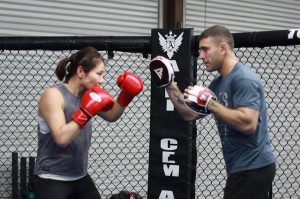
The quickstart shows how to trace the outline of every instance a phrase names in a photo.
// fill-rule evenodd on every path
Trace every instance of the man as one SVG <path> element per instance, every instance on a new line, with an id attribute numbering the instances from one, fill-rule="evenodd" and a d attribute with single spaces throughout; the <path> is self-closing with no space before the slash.
<path id="1" fill-rule="evenodd" d="M 209 28 L 200 35 L 199 42 L 199 57 L 205 65 L 208 72 L 218 71 L 219 75 L 211 83 L 209 88 L 202 86 L 190 86 L 182 93 L 177 86 L 176 82 L 167 78 L 158 79 L 154 70 L 166 64 L 158 64 L 158 60 L 154 59 L 150 65 L 151 74 L 156 84 L 160 87 L 166 87 L 168 94 L 176 109 L 186 121 L 192 121 L 204 117 L 209 114 L 213 114 L 216 121 L 221 140 L 226 169 L 228 175 L 224 192 L 224 199 L 263 199 L 268 198 L 269 194 L 275 174 L 275 158 L 272 152 L 268 133 L 266 105 L 262 83 L 256 74 L 238 61 L 233 50 L 234 46 L 234 41 L 232 35 L 227 28 L 217 25 Z M 163 74 L 168 74 L 170 77 L 174 77 L 172 69 L 169 65 L 168 67 L 163 67 Z M 166 62 L 165 58 L 160 57 L 157 59 L 162 59 L 162 63 Z M 166 83 L 162 83 L 158 81 L 169 81 Z"/>

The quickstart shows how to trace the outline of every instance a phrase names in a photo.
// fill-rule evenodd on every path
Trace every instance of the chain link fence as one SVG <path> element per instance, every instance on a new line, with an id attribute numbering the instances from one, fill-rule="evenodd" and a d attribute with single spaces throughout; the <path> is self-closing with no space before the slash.
<path id="1" fill-rule="evenodd" d="M 89 166 L 88 171 L 97 184 L 102 196 L 108 196 L 115 192 L 125 189 L 130 190 L 134 190 L 145 196 L 147 188 L 147 183 L 149 136 L 149 111 L 150 103 L 148 99 L 150 92 L 150 75 L 147 69 L 148 64 L 146 59 L 144 59 L 142 54 L 119 52 L 115 52 L 114 59 L 108 59 L 106 52 L 101 52 L 107 60 L 106 67 L 105 82 L 103 86 L 111 95 L 116 97 L 119 93 L 119 89 L 116 85 L 116 80 L 118 76 L 126 71 L 130 71 L 140 76 L 145 85 L 144 89 L 140 95 L 136 97 L 126 110 L 124 115 L 116 123 L 109 123 L 99 117 L 95 118 L 93 131 L 92 144 L 90 150 Z M 11 180 L 12 172 L 12 153 L 17 152 L 19 157 L 36 157 L 37 143 L 37 123 L 35 120 L 37 116 L 37 110 L 39 98 L 46 88 L 60 84 L 57 80 L 54 71 L 55 67 L 59 60 L 69 55 L 73 51 L 53 51 L 31 50 L 29 51 L 5 51 L 1 52 L 0 59 L 1 69 L 0 76 L 1 108 L 0 161 L 1 166 L 0 175 L 0 198 L 11 198 L 12 190 L 12 184 Z M 23 197 L 25 193 L 18 194 Z"/>
<path id="2" fill-rule="evenodd" d="M 94 180 L 102 197 L 107 198 L 112 194 L 124 189 L 137 192 L 146 199 L 147 195 L 149 135 L 150 131 L 150 74 L 148 67 L 150 60 L 144 53 L 114 51 L 114 56 L 106 51 L 100 51 L 107 60 L 104 87 L 115 99 L 120 90 L 116 85 L 116 78 L 125 71 L 131 71 L 140 76 L 145 85 L 143 92 L 136 97 L 126 110 L 123 116 L 116 123 L 108 123 L 99 117 L 94 119 L 92 145 L 90 149 L 89 166 L 88 171 Z M 73 52 L 68 50 L 3 50 L 0 54 L 0 118 L 0 199 L 12 198 L 13 192 L 21 188 L 21 173 L 17 173 L 17 184 L 13 183 L 12 177 L 15 171 L 12 160 L 12 155 L 15 151 L 19 158 L 28 158 L 36 156 L 37 142 L 37 109 L 39 98 L 46 88 L 59 84 L 54 74 L 54 70 L 58 61 Z M 274 198 L 300 198 L 300 170 L 299 166 L 300 160 L 299 152 L 300 96 L 299 85 L 300 77 L 299 70 L 300 66 L 299 45 L 279 46 L 259 48 L 253 47 L 236 49 L 236 54 L 240 60 L 260 75 L 264 84 L 268 105 L 269 129 L 272 146 L 277 157 L 277 171 L 273 187 Z M 197 159 L 196 198 L 217 199 L 222 198 L 226 175 L 219 136 L 212 115 L 196 122 L 197 126 Z M 197 80 L 207 86 L 216 74 L 207 73 L 199 60 L 198 63 Z M 26 187 L 17 192 L 20 198 L 25 198 Z M 28 166 L 25 174 L 29 175 Z M 26 179 L 27 186 L 30 179 Z M 20 166 L 20 162 L 16 163 Z"/>
<path id="3" fill-rule="evenodd" d="M 292 46 L 279 46 L 259 48 L 238 48 L 235 52 L 240 61 L 257 73 L 263 81 L 268 111 L 268 128 L 272 145 L 276 158 L 277 169 L 275 179 L 273 185 L 273 198 L 280 199 L 287 198 L 300 199 L 300 170 L 299 166 L 300 160 L 300 149 L 299 145 L 300 139 L 299 133 L 300 127 L 300 118 L 299 114 L 300 110 L 300 92 L 299 88 L 300 80 L 300 45 Z M 212 199 L 215 198 L 222 198 L 226 178 L 226 174 L 221 147 L 220 139 L 212 115 L 197 122 L 198 131 L 197 142 L 197 147 L 198 157 L 197 162 L 196 195 L 200 198 Z M 216 74 L 212 74 L 205 71 L 205 68 L 199 61 L 198 66 L 198 83 L 202 82 L 207 87 Z"/>

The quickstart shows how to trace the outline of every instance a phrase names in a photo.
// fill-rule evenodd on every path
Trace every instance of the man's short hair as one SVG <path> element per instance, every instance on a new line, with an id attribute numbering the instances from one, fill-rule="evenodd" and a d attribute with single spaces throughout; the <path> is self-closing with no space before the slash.
<path id="1" fill-rule="evenodd" d="M 232 50 L 234 47 L 234 41 L 233 37 L 231 33 L 226 27 L 220 25 L 216 25 L 211 27 L 210 27 L 202 32 L 199 38 L 199 41 L 205 38 L 211 37 L 217 44 L 220 44 L 222 42 L 226 42 L 231 48 Z"/>

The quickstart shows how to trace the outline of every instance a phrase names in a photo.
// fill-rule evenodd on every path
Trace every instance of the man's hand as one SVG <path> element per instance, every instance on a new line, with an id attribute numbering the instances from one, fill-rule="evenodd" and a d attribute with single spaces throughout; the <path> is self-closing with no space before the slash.
<path id="1" fill-rule="evenodd" d="M 210 114 L 209 110 L 207 108 L 208 104 L 212 99 L 216 101 L 216 97 L 214 93 L 209 89 L 206 87 L 197 85 L 193 87 L 190 87 L 185 91 L 185 95 L 184 95 L 186 99 L 185 102 L 187 107 L 191 109 L 193 111 L 197 113 L 202 116 L 205 116 Z"/>

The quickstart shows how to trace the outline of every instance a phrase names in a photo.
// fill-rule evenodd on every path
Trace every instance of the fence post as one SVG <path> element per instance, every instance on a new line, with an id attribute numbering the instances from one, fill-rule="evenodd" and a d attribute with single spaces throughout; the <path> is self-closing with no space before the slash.
<path id="1" fill-rule="evenodd" d="M 29 157 L 29 167 L 28 182 L 27 191 L 28 191 L 27 195 L 27 199 L 33 199 L 35 196 L 33 190 L 33 177 L 34 169 L 35 161 L 35 157 Z"/>
<path id="2" fill-rule="evenodd" d="M 12 178 L 12 199 L 18 199 L 18 153 L 16 152 L 12 152 L 12 176 L 11 174 Z"/>
<path id="3" fill-rule="evenodd" d="M 27 187 L 26 181 L 27 179 L 27 162 L 26 157 L 21 157 L 20 170 L 20 198 L 22 199 L 26 199 Z"/>
<path id="4" fill-rule="evenodd" d="M 148 198 L 151 199 L 191 199 L 195 197 L 195 171 L 196 165 L 195 123 L 183 121 L 183 119 L 175 109 L 164 88 L 156 88 L 152 83 L 151 88 L 150 128 L 149 172 L 148 181 Z M 192 51 L 193 29 L 152 29 L 152 58 L 158 55 L 164 56 L 170 60 L 175 72 L 175 79 L 181 91 L 193 83 L 195 78 L 194 57 Z"/>

